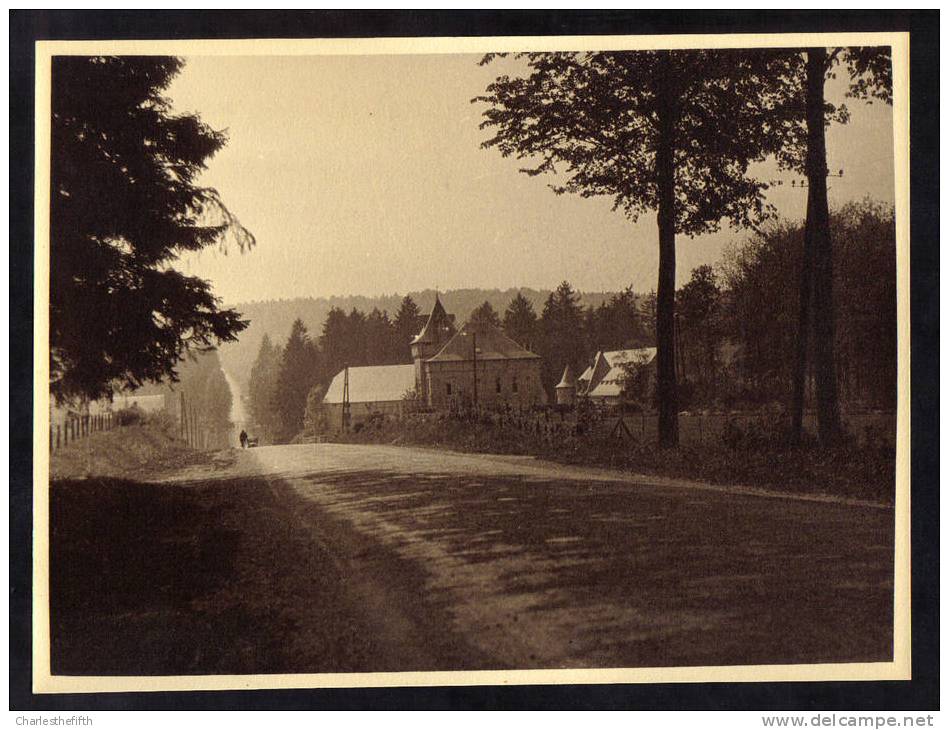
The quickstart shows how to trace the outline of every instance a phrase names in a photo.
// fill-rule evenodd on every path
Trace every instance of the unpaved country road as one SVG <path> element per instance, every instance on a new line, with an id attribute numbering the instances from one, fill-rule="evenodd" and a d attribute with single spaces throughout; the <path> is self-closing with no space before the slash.
<path id="1" fill-rule="evenodd" d="M 172 482 L 243 478 L 292 487 L 283 494 L 295 496 L 294 513 L 332 557 L 386 662 L 386 669 L 537 668 L 881 661 L 892 657 L 893 511 L 879 506 L 754 495 L 565 467 L 521 457 L 497 457 L 385 446 L 324 444 L 264 447 L 239 453 L 237 459 L 216 471 L 194 467 L 170 477 Z"/>

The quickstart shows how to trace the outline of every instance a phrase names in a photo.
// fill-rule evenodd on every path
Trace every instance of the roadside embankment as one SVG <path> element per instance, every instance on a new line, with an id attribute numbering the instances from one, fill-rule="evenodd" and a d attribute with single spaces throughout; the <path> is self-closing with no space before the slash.
<path id="1" fill-rule="evenodd" d="M 150 419 L 143 422 L 94 433 L 63 448 L 53 451 L 50 458 L 50 480 L 83 478 L 92 476 L 103 477 L 134 477 L 184 465 L 207 458 L 205 454 L 194 450 L 183 440 L 176 437 L 173 427 L 158 419 Z"/>

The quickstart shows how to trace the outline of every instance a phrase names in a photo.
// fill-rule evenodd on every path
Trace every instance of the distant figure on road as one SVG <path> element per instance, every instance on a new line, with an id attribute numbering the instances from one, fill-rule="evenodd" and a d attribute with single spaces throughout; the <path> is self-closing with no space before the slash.
<path id="1" fill-rule="evenodd" d="M 240 444 L 242 449 L 247 448 L 248 436 L 245 430 L 242 429 L 239 435 Z"/>

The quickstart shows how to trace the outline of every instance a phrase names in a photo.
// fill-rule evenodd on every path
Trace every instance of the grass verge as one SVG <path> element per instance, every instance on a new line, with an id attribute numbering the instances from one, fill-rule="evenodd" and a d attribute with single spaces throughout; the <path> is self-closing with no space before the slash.
<path id="1" fill-rule="evenodd" d="M 653 442 L 642 442 L 633 437 L 624 440 L 597 436 L 578 437 L 567 436 L 554 443 L 516 428 L 445 419 L 373 423 L 358 432 L 340 435 L 337 440 L 356 443 L 383 443 L 433 447 L 469 452 L 531 455 L 566 464 L 609 468 L 638 473 L 700 480 L 712 483 L 738 485 L 809 494 L 827 494 L 892 504 L 895 491 L 895 455 L 892 447 L 845 444 L 824 450 L 812 444 L 798 447 L 782 445 L 778 439 L 750 435 L 720 443 L 659 450 Z"/>

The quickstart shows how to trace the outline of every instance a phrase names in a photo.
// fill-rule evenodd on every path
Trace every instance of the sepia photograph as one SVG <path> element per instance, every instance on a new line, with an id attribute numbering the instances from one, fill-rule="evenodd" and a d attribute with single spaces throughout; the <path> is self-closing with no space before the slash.
<path id="1" fill-rule="evenodd" d="M 909 47 L 906 33 L 179 41 L 43 41 L 36 49 L 36 151 L 33 684 L 35 692 L 380 686 L 896 679 L 910 678 L 909 483 Z"/>

